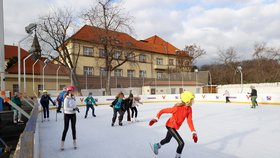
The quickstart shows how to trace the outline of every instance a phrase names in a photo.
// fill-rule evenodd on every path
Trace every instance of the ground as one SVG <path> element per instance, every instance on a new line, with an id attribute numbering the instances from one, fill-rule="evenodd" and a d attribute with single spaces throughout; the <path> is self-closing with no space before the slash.
<path id="1" fill-rule="evenodd" d="M 265 157 L 274 158 L 280 158 L 279 144 L 280 140 L 280 106 L 260 105 L 255 109 L 251 109 L 250 105 L 229 103 L 206 103 L 196 102 L 193 107 L 193 120 L 198 136 L 198 143 L 195 144 L 192 139 L 191 134 L 186 122 L 181 126 L 179 132 L 185 142 L 185 146 L 181 158 L 261 158 Z M 155 158 L 148 144 L 158 142 L 165 137 L 167 131 L 164 124 L 170 115 L 163 115 L 159 121 L 151 127 L 148 124 L 149 120 L 153 118 L 160 109 L 171 106 L 175 103 L 147 103 L 137 108 L 139 111 L 139 122 L 130 123 L 126 121 L 126 114 L 125 114 L 122 128 L 117 125 L 111 128 L 112 109 L 108 106 L 99 106 L 95 108 L 97 117 L 95 118 L 91 116 L 84 120 L 85 107 L 80 107 L 81 113 L 77 113 L 77 135 L 78 149 L 74 150 L 72 142 L 72 137 L 71 128 L 69 128 L 66 139 L 64 151 L 60 151 L 60 142 L 63 129 L 63 114 L 58 114 L 58 122 L 55 121 L 55 111 L 51 111 L 51 118 L 49 122 L 39 123 L 40 131 L 40 150 L 42 158 L 46 158 L 50 157 L 57 158 L 75 158 L 79 157 L 88 158 Z M 170 143 L 163 146 L 159 151 L 158 158 L 170 158 L 175 157 L 177 143 L 173 138 Z"/>

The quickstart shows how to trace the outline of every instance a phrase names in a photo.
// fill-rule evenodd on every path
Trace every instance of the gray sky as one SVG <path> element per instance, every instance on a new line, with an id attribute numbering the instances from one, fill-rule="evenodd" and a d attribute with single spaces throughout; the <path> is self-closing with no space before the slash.
<path id="1" fill-rule="evenodd" d="M 185 45 L 196 44 L 207 51 L 207 55 L 198 60 L 198 65 L 209 64 L 216 60 L 218 49 L 226 49 L 230 47 L 235 47 L 239 53 L 240 59 L 250 59 L 253 51 L 253 46 L 255 42 L 265 42 L 270 46 L 280 48 L 280 0 L 127 0 L 121 3 L 125 9 L 134 19 L 133 27 L 135 28 L 136 39 L 144 39 L 154 35 L 157 35 L 181 49 L 183 49 Z M 26 35 L 24 27 L 33 22 L 37 21 L 38 17 L 49 12 L 51 8 L 58 7 L 70 7 L 78 13 L 82 10 L 89 7 L 96 0 L 4 0 L 5 44 L 15 44 Z"/>

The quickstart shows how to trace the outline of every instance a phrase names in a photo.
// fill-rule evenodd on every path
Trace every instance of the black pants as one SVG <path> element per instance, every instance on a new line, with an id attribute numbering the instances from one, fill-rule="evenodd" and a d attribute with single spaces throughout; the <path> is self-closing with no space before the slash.
<path id="1" fill-rule="evenodd" d="M 45 117 L 49 118 L 49 105 L 42 105 L 43 108 L 44 118 L 47 118 Z"/>
<path id="2" fill-rule="evenodd" d="M 72 132 L 73 140 L 76 140 L 76 114 L 64 114 L 64 128 L 62 136 L 62 141 L 65 141 L 66 135 L 69 127 L 69 123 L 71 119 L 71 124 Z"/>
<path id="3" fill-rule="evenodd" d="M 61 110 L 62 102 L 63 101 L 58 101 L 57 113 L 58 112 Z"/>
<path id="4" fill-rule="evenodd" d="M 127 108 L 126 112 L 127 110 L 127 121 L 131 121 L 130 110 L 130 108 Z"/>
<path id="5" fill-rule="evenodd" d="M 95 110 L 92 104 L 90 104 L 88 105 L 87 103 L 86 108 L 86 114 L 85 115 L 86 117 L 90 108 L 92 109 L 92 116 L 96 115 L 95 114 L 94 112 Z"/>
<path id="6" fill-rule="evenodd" d="M 119 123 L 122 122 L 124 113 L 124 111 L 120 109 L 117 109 L 113 108 L 113 114 L 112 123 L 115 123 L 117 115 L 118 112 L 119 114 Z"/>
<path id="7" fill-rule="evenodd" d="M 132 119 L 134 116 L 134 111 L 135 113 L 135 118 L 137 118 L 137 116 L 138 112 L 136 107 L 131 107 L 132 115 Z"/>
<path id="8" fill-rule="evenodd" d="M 162 140 L 161 140 L 160 144 L 163 145 L 170 142 L 171 138 L 174 137 L 178 143 L 177 152 L 179 154 L 181 154 L 184 146 L 184 142 L 180 135 L 179 134 L 176 129 L 172 128 L 166 126 L 166 127 L 168 131 L 166 137 Z"/>
<path id="9" fill-rule="evenodd" d="M 226 97 L 226 103 L 230 102 L 229 97 Z"/>

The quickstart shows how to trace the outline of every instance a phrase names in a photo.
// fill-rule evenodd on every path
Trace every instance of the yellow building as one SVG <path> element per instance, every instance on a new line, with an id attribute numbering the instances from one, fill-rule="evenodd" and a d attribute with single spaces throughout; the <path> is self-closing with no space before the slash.
<path id="1" fill-rule="evenodd" d="M 131 87 L 131 80 L 133 80 L 133 87 L 140 87 L 149 84 L 155 84 L 153 79 L 167 79 L 167 74 L 173 71 L 178 70 L 180 62 L 184 62 L 185 71 L 190 71 L 190 61 L 191 57 L 185 52 L 180 50 L 156 35 L 144 40 L 137 40 L 125 33 L 112 31 L 109 31 L 108 35 L 112 38 L 114 42 L 111 46 L 112 51 L 114 51 L 114 58 L 119 59 L 121 63 L 129 52 L 129 60 L 113 71 L 111 75 L 112 77 L 112 88 L 117 87 L 122 88 Z M 79 31 L 69 38 L 67 46 L 71 53 L 74 60 L 79 57 L 76 71 L 80 81 L 81 87 L 85 89 L 85 87 L 94 89 L 99 88 L 104 88 L 105 78 L 106 73 L 105 70 L 105 57 L 104 48 L 101 42 L 104 37 L 104 30 L 96 27 L 85 25 Z M 117 60 L 112 60 L 113 66 L 116 65 Z M 114 83 L 116 79 L 119 83 Z"/>

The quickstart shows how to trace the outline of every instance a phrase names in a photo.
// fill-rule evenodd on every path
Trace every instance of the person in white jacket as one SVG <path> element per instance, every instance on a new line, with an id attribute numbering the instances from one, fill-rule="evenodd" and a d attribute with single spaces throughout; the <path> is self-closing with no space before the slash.
<path id="1" fill-rule="evenodd" d="M 71 124 L 73 140 L 74 149 L 78 148 L 77 147 L 76 136 L 76 111 L 79 112 L 79 110 L 76 104 L 76 102 L 75 97 L 73 92 L 74 88 L 72 87 L 68 88 L 67 89 L 67 93 L 65 94 L 64 101 L 64 128 L 61 141 L 61 150 L 64 150 L 64 144 L 66 136 L 69 127 L 69 123 L 71 120 Z"/>
<path id="2" fill-rule="evenodd" d="M 134 117 L 134 112 L 135 114 L 135 121 L 137 121 L 138 110 L 137 110 L 136 106 L 139 106 L 139 104 L 144 104 L 141 102 L 140 101 L 141 98 L 138 96 L 134 97 L 133 98 L 133 102 L 131 106 L 132 116 L 133 119 Z"/>

